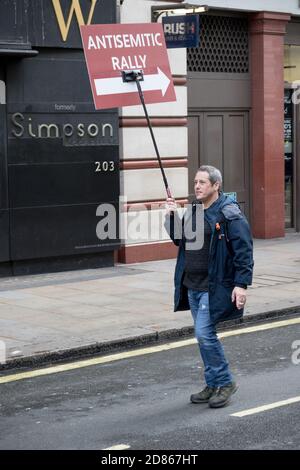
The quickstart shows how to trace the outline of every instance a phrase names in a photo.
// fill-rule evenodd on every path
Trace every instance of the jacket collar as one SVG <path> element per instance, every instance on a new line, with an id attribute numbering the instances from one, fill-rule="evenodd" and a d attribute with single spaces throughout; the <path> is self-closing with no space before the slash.
<path id="1" fill-rule="evenodd" d="M 212 231 L 214 230 L 217 219 L 223 207 L 233 203 L 231 199 L 222 192 L 221 192 L 218 198 L 209 208 L 205 210 L 204 214 L 206 219 L 210 226 Z M 192 205 L 187 212 L 185 218 L 187 223 L 195 210 L 197 205 L 202 205 L 202 203 L 196 199 L 192 201 Z"/>
<path id="2" fill-rule="evenodd" d="M 221 216 L 221 214 L 220 213 L 224 206 L 226 206 L 230 204 L 232 204 L 232 200 L 228 197 L 222 193 L 220 193 L 220 195 L 218 199 L 206 210 L 205 211 L 205 216 L 207 221 L 210 225 L 212 231 L 214 230 L 216 222 L 218 222 L 217 218 Z"/>

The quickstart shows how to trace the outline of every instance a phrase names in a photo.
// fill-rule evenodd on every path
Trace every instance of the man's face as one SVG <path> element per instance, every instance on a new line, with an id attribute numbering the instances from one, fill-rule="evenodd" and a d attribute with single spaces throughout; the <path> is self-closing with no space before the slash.
<path id="1" fill-rule="evenodd" d="M 194 187 L 196 199 L 201 201 L 204 202 L 209 200 L 215 196 L 219 189 L 219 183 L 217 183 L 211 184 L 208 173 L 205 171 L 199 171 L 198 173 L 197 171 L 194 181 Z"/>

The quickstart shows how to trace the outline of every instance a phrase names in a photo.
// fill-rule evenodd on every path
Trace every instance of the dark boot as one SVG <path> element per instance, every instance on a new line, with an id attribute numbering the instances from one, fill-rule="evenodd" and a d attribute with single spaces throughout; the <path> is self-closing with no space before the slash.
<path id="1" fill-rule="evenodd" d="M 232 395 L 237 391 L 238 387 L 236 383 L 232 382 L 231 384 L 225 385 L 226 386 L 216 388 L 214 393 L 209 400 L 209 406 L 212 408 L 219 408 L 224 406 L 228 404 L 230 400 L 231 395 Z"/>
<path id="2" fill-rule="evenodd" d="M 191 395 L 190 399 L 192 403 L 199 404 L 204 403 L 208 403 L 210 398 L 214 395 L 213 394 L 216 389 L 208 386 L 206 386 L 203 390 L 198 393 L 194 394 Z"/>

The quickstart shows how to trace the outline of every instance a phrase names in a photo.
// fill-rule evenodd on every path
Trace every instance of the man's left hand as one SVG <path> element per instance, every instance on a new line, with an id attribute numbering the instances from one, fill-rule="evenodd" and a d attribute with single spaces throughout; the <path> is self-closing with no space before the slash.
<path id="1" fill-rule="evenodd" d="M 246 296 L 247 292 L 246 289 L 239 287 L 235 287 L 232 292 L 232 302 L 236 302 L 236 306 L 239 310 L 243 308 L 246 302 Z"/>

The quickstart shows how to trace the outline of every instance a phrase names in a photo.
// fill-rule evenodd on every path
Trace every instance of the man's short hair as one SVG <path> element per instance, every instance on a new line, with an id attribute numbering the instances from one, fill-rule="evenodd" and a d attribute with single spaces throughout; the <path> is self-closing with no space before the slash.
<path id="1" fill-rule="evenodd" d="M 201 171 L 202 172 L 206 172 L 208 173 L 209 181 L 210 181 L 212 185 L 217 182 L 219 182 L 219 188 L 221 191 L 222 187 L 222 175 L 220 171 L 216 168 L 212 166 L 208 165 L 202 165 L 197 171 L 197 172 Z"/>

